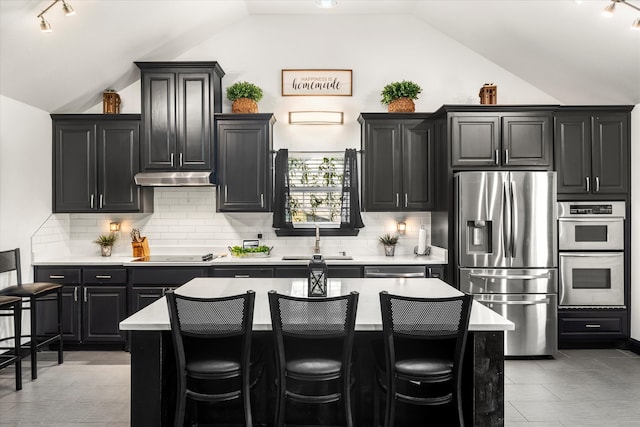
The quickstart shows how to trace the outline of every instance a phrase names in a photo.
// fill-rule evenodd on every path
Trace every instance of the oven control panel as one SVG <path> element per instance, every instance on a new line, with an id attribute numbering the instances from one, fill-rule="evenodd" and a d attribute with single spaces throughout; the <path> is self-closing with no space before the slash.
<path id="1" fill-rule="evenodd" d="M 596 215 L 612 215 L 612 204 L 595 204 L 593 205 L 570 205 L 570 214 L 575 215 L 575 214 Z"/>
<path id="2" fill-rule="evenodd" d="M 563 218 L 580 217 L 609 218 L 625 218 L 625 202 L 621 201 L 607 201 L 599 202 L 577 201 L 566 201 L 564 202 L 558 202 L 558 216 L 561 220 Z"/>

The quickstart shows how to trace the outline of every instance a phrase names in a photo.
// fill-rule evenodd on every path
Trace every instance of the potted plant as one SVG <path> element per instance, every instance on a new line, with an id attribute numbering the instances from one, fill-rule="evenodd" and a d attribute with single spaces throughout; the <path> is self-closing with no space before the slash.
<path id="1" fill-rule="evenodd" d="M 396 235 L 394 235 L 387 233 L 379 237 L 379 241 L 384 247 L 386 257 L 387 256 L 394 256 L 395 246 L 398 242 L 399 237 Z"/>
<path id="2" fill-rule="evenodd" d="M 415 112 L 415 105 L 413 100 L 417 99 L 422 90 L 420 86 L 411 81 L 404 80 L 400 82 L 392 82 L 384 87 L 381 93 L 382 98 L 380 103 L 388 105 L 388 112 Z"/>
<path id="3" fill-rule="evenodd" d="M 251 83 L 245 81 L 237 82 L 227 88 L 227 99 L 232 102 L 232 113 L 257 113 L 258 109 L 257 102 L 261 100 L 263 96 L 263 92 L 261 88 Z"/>
<path id="4" fill-rule="evenodd" d="M 99 235 L 97 239 L 93 242 L 97 244 L 101 247 L 101 252 L 102 256 L 111 256 L 112 248 L 116 242 L 118 238 L 117 234 L 112 232 L 106 235 Z"/>

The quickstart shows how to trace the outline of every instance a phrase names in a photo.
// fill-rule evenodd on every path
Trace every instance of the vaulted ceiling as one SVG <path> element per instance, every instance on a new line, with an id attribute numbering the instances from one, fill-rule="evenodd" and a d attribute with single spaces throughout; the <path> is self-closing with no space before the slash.
<path id="1" fill-rule="evenodd" d="M 605 19 L 600 12 L 609 2 L 605 0 L 587 0 L 580 3 L 570 0 L 412 0 L 338 0 L 338 6 L 330 10 L 318 9 L 311 0 L 68 0 L 78 13 L 72 18 L 64 17 L 61 6 L 55 5 L 45 16 L 55 30 L 52 34 L 41 34 L 36 16 L 50 4 L 50 0 L 0 0 L 0 94 L 50 112 L 80 112 L 99 102 L 98 96 L 106 86 L 121 90 L 139 77 L 133 61 L 175 58 L 192 47 L 214 36 L 219 31 L 251 15 L 280 15 L 297 14 L 354 15 L 381 14 L 391 16 L 410 14 L 566 104 L 640 104 L 640 31 L 630 31 L 631 22 L 640 16 L 640 12 L 619 4 L 613 18 Z M 390 18 L 388 31 L 392 31 L 399 20 Z M 625 0 L 639 6 L 640 0 Z"/>

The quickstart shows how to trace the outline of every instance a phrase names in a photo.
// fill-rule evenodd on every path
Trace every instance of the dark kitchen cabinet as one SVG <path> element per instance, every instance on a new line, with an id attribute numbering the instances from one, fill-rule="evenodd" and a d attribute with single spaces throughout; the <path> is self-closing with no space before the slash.
<path id="1" fill-rule="evenodd" d="M 141 188 L 135 185 L 133 178 L 139 169 L 139 115 L 56 115 L 51 115 L 53 122 L 53 212 L 150 212 L 153 208 L 153 188 Z"/>
<path id="2" fill-rule="evenodd" d="M 167 290 L 172 290 L 197 277 L 210 277 L 210 269 L 206 267 L 151 267 L 129 268 L 129 316 L 154 302 L 165 294 Z"/>
<path id="3" fill-rule="evenodd" d="M 79 343 L 124 343 L 125 335 L 119 329 L 119 322 L 125 319 L 127 315 L 126 282 L 126 269 L 122 268 L 97 267 L 93 268 L 64 268 L 40 266 L 35 266 L 35 281 L 51 281 L 63 284 L 63 334 L 65 341 Z M 52 302 L 45 302 L 38 305 L 38 312 L 42 319 L 38 326 L 39 333 L 49 333 L 56 329 L 56 308 Z"/>
<path id="4" fill-rule="evenodd" d="M 358 120 L 361 125 L 361 140 L 363 151 L 363 179 L 362 188 L 363 208 L 367 211 L 422 211 L 432 209 L 434 202 L 434 178 L 433 169 L 434 163 L 433 123 L 423 114 L 373 113 L 362 113 Z"/>
<path id="5" fill-rule="evenodd" d="M 222 112 L 221 78 L 225 75 L 218 62 L 135 62 L 141 71 L 142 117 L 141 169 L 145 171 L 186 171 L 213 170 L 213 114 Z"/>
<path id="6" fill-rule="evenodd" d="M 568 107 L 559 109 L 555 116 L 555 145 L 557 164 L 558 194 L 573 194 L 581 196 L 593 196 L 603 194 L 623 195 L 629 192 L 630 148 L 630 112 L 632 107 L 603 107 L 599 108 L 589 107 Z"/>
<path id="7" fill-rule="evenodd" d="M 552 131 L 552 119 L 551 112 L 540 113 L 528 112 L 496 112 L 491 113 L 477 112 L 451 113 L 450 118 L 450 141 L 452 166 L 454 169 L 479 168 L 487 169 L 500 168 L 533 167 L 551 170 L 553 166 Z"/>
<path id="8" fill-rule="evenodd" d="M 587 309 L 558 309 L 559 348 L 582 347 L 590 348 L 595 343 L 600 343 L 608 341 L 615 342 L 623 342 L 628 339 L 629 335 L 628 322 L 628 311 L 623 309 L 591 310 Z"/>
<path id="9" fill-rule="evenodd" d="M 275 121 L 273 114 L 217 114 L 215 118 L 217 153 L 218 190 L 217 195 L 217 210 L 225 212 L 271 212 L 272 186 L 272 180 L 273 172 L 272 167 L 273 125 Z"/>
<path id="10" fill-rule="evenodd" d="M 363 278 L 363 267 L 358 265 L 346 266 L 328 265 L 328 278 Z M 304 265 L 305 266 L 275 266 L 275 278 L 308 278 L 308 266 Z"/>

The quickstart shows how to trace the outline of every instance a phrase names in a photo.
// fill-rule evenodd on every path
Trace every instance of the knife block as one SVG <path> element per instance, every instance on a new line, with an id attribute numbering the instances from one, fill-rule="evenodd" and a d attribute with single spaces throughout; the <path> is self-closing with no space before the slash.
<path id="1" fill-rule="evenodd" d="M 137 258 L 142 257 L 146 257 L 150 256 L 150 253 L 148 241 L 146 237 L 143 237 L 141 242 L 131 242 L 133 251 L 133 257 Z"/>

